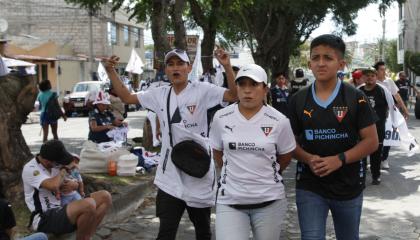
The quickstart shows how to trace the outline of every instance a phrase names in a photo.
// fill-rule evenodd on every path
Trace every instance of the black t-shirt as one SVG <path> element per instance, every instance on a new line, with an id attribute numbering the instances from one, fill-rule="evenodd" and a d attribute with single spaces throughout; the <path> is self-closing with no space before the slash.
<path id="1" fill-rule="evenodd" d="M 386 100 L 386 96 L 384 91 L 380 86 L 376 85 L 372 90 L 366 90 L 365 85 L 360 88 L 365 94 L 371 106 L 374 110 L 378 120 L 376 124 L 378 135 L 380 142 L 384 139 L 385 129 L 385 125 L 386 119 L 388 115 L 388 105 Z"/>
<path id="2" fill-rule="evenodd" d="M 305 91 L 299 92 L 293 96 L 290 102 L 290 120 L 294 133 L 298 138 L 298 144 L 307 152 L 323 157 L 336 155 L 352 148 L 360 141 L 359 130 L 374 124 L 376 120 L 372 109 L 368 103 L 364 94 L 348 84 L 340 82 L 335 96 L 330 97 L 334 99 L 324 108 L 314 99 L 312 91 L 313 84 Z M 361 161 L 357 161 L 346 165 L 325 177 L 319 177 L 313 174 L 309 166 L 301 162 L 298 162 L 296 176 L 296 188 L 314 192 L 324 197 L 339 200 L 348 200 L 358 196 L 364 188 L 365 170 Z M 304 98 L 303 110 L 297 106 L 298 98 Z M 346 99 L 353 99 L 352 102 L 347 102 Z M 345 94 L 349 94 L 350 97 L 346 98 Z"/>
<path id="3" fill-rule="evenodd" d="M 8 240 L 10 239 L 6 232 L 7 229 L 10 229 L 16 226 L 16 224 L 15 217 L 11 208 L 11 205 L 4 199 L 0 199 L 0 240 Z"/>
<path id="4" fill-rule="evenodd" d="M 276 86 L 270 89 L 271 103 L 274 108 L 285 115 L 286 116 L 288 116 L 288 103 L 289 91 L 286 87 L 286 89 L 282 89 Z"/>
<path id="5" fill-rule="evenodd" d="M 411 83 L 407 80 L 402 80 L 400 79 L 395 82 L 397 86 L 399 89 L 399 93 L 403 101 L 408 101 L 409 95 L 409 88 L 412 87 Z"/>
<path id="6" fill-rule="evenodd" d="M 303 80 L 299 82 L 295 81 L 291 81 L 290 85 L 291 89 L 290 91 L 290 95 L 293 95 L 298 91 L 306 86 L 307 86 L 309 80 L 307 79 L 303 79 Z"/>

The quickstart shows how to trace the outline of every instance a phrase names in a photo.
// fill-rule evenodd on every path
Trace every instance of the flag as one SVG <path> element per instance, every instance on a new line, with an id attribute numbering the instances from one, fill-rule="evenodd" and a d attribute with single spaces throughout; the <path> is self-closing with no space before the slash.
<path id="1" fill-rule="evenodd" d="M 223 66 L 219 64 L 219 65 L 216 66 L 216 72 L 213 84 L 217 85 L 218 86 L 223 86 L 224 81 L 224 77 L 223 72 L 224 74 L 225 70 Z"/>
<path id="2" fill-rule="evenodd" d="M 98 78 L 103 82 L 108 82 L 110 81 L 108 77 L 107 73 L 104 67 L 101 62 L 99 62 L 98 69 L 97 68 Z"/>
<path id="3" fill-rule="evenodd" d="M 188 78 L 191 81 L 198 81 L 200 76 L 202 75 L 203 71 L 202 63 L 201 58 L 201 46 L 200 41 L 198 41 L 197 46 L 197 50 L 195 58 L 193 63 L 191 72 L 189 73 Z"/>
<path id="4" fill-rule="evenodd" d="M 143 71 L 142 67 L 144 66 L 144 65 L 141 59 L 138 55 L 136 51 L 133 48 L 131 54 L 128 64 L 127 62 L 127 65 L 125 71 L 132 73 L 141 74 Z"/>
<path id="5" fill-rule="evenodd" d="M 409 131 L 405 120 L 401 113 L 397 109 L 393 112 L 395 113 L 394 117 L 395 117 L 394 121 L 397 125 L 392 124 L 391 121 L 388 121 L 390 117 L 388 117 L 385 132 L 384 146 L 397 146 L 406 153 L 409 158 L 419 151 L 419 146 L 416 140 L 413 136 Z"/>

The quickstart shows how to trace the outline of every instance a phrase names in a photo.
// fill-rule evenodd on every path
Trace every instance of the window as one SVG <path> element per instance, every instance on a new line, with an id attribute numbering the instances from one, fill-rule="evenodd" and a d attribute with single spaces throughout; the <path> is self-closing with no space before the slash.
<path id="1" fill-rule="evenodd" d="M 403 7 L 402 9 L 403 5 L 402 4 L 398 4 L 399 10 L 399 20 L 402 20 L 403 16 Z"/>
<path id="2" fill-rule="evenodd" d="M 118 43 L 118 33 L 117 24 L 115 23 L 108 22 L 107 26 L 108 34 L 108 41 L 109 45 L 117 45 Z"/>
<path id="3" fill-rule="evenodd" d="M 42 76 L 42 80 L 48 80 L 48 65 L 46 64 L 42 64 L 41 67 Z"/>
<path id="4" fill-rule="evenodd" d="M 399 34 L 398 43 L 398 50 L 403 50 L 404 48 L 404 39 L 403 34 Z"/>
<path id="5" fill-rule="evenodd" d="M 130 31 L 129 26 L 123 26 L 123 31 L 124 41 L 124 45 L 126 46 L 130 46 Z"/>
<path id="6" fill-rule="evenodd" d="M 139 28 L 135 28 L 133 29 L 134 41 L 134 47 L 137 48 L 141 48 L 141 38 L 142 30 Z"/>

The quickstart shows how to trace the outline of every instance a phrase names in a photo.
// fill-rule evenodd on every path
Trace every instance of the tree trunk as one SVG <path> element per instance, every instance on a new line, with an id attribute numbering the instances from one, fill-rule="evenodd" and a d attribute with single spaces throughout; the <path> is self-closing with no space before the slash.
<path id="1" fill-rule="evenodd" d="M 174 4 L 172 5 L 171 10 L 171 15 L 174 31 L 174 35 L 175 39 L 174 44 L 176 48 L 180 49 L 187 50 L 186 35 L 186 31 L 182 17 L 184 11 L 185 5 L 185 1 L 183 0 L 176 0 Z"/>
<path id="2" fill-rule="evenodd" d="M 0 139 L 0 179 L 3 183 L 4 191 L 8 199 L 14 199 L 23 197 L 23 192 L 21 182 L 21 175 L 24 164 L 33 157 L 26 143 L 21 131 L 21 126 L 26 120 L 29 113 L 33 110 L 36 97 L 38 92 L 36 80 L 34 76 L 28 76 L 20 77 L 13 74 L 0 77 L 0 103 L 0 132 L 2 136 Z"/>
<path id="3" fill-rule="evenodd" d="M 213 66 L 213 52 L 215 44 L 215 39 L 217 31 L 218 19 L 220 17 L 220 13 L 222 6 L 220 0 L 213 0 L 211 3 L 211 7 L 210 12 L 208 16 L 205 15 L 205 11 L 201 8 L 200 4 L 195 0 L 189 0 L 190 5 L 192 14 L 195 22 L 201 27 L 204 33 L 203 40 L 201 46 L 202 53 L 202 57 L 203 73 L 208 72 Z"/>
<path id="4" fill-rule="evenodd" d="M 283 15 L 274 13 L 268 20 L 262 21 L 256 20 L 256 24 L 253 25 L 252 34 L 257 43 L 253 56 L 256 64 L 261 65 L 267 72 L 269 76 L 279 72 L 287 72 L 290 58 L 290 52 L 294 49 L 299 46 L 299 42 L 295 40 L 295 31 L 294 29 L 295 23 L 289 19 L 286 19 Z"/>
<path id="5" fill-rule="evenodd" d="M 151 20 L 152 37 L 154 42 L 155 56 L 154 55 L 155 64 L 155 68 L 159 71 L 163 71 L 164 67 L 164 58 L 165 52 L 167 52 L 170 48 L 167 38 L 166 28 L 167 24 L 168 8 L 167 4 L 167 0 L 153 0 L 153 6 Z"/>
<path id="6" fill-rule="evenodd" d="M 253 56 L 256 64 L 260 65 L 266 70 L 268 75 L 271 76 L 274 74 L 281 72 L 288 73 L 288 67 L 290 58 L 289 54 L 291 50 L 289 49 L 292 47 L 290 43 L 292 39 L 285 38 L 277 43 L 274 48 L 267 49 L 267 45 L 259 43 L 257 49 L 256 47 L 256 52 Z M 269 52 L 269 54 L 264 54 L 265 52 Z"/>
<path id="7" fill-rule="evenodd" d="M 212 67 L 213 69 L 213 52 L 215 45 L 215 43 L 216 29 L 207 29 L 204 31 L 204 35 L 203 40 L 201 44 L 202 54 L 202 59 L 201 57 L 202 62 L 203 70 L 204 73 L 208 72 Z"/>

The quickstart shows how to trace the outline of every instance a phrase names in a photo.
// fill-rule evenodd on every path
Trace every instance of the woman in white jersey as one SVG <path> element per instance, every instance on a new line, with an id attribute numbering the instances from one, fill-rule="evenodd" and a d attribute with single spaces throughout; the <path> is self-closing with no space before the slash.
<path id="1" fill-rule="evenodd" d="M 251 228 L 255 240 L 272 240 L 279 239 L 281 230 L 281 224 L 286 213 L 287 204 L 284 187 L 280 173 L 285 169 L 291 160 L 292 153 L 296 145 L 292 130 L 289 121 L 284 115 L 273 108 L 264 104 L 264 100 L 268 90 L 266 73 L 260 66 L 253 64 L 242 67 L 236 77 L 237 90 L 239 102 L 218 111 L 214 117 L 210 132 L 210 140 L 213 151 L 213 156 L 218 166 L 222 167 L 216 205 L 216 239 L 242 240 L 249 238 L 249 232 Z"/>

